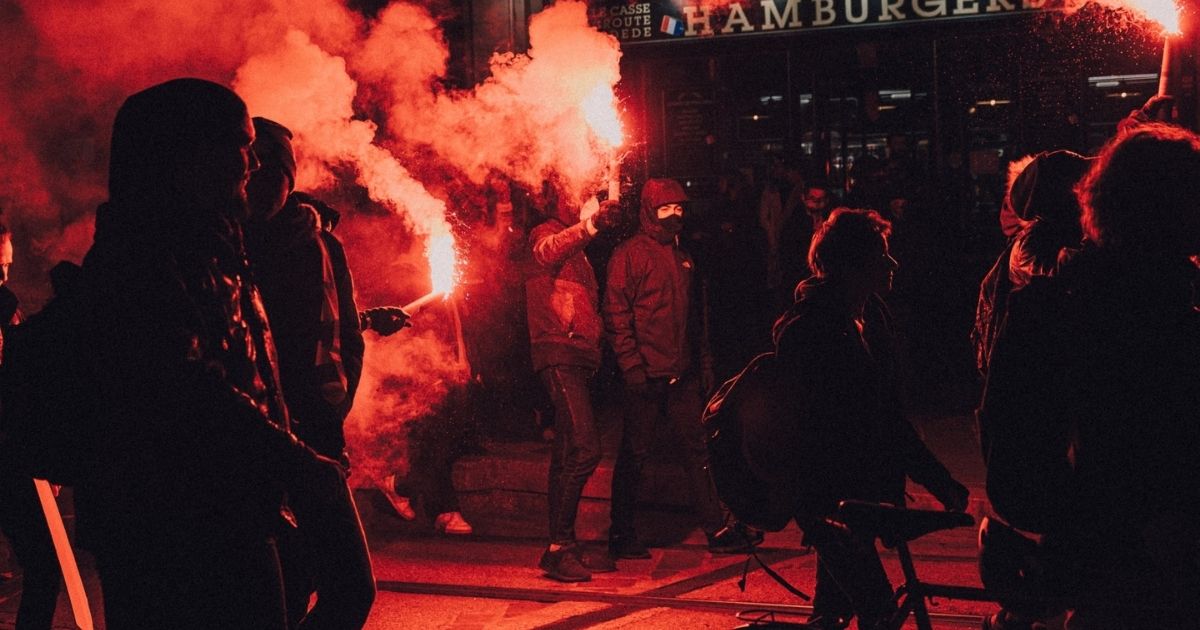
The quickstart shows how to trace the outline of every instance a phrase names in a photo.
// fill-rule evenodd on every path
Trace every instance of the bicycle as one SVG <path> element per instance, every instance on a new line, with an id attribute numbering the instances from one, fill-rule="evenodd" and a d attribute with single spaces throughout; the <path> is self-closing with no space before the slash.
<path id="1" fill-rule="evenodd" d="M 977 601 L 998 602 L 1000 594 L 978 587 L 924 582 L 919 579 L 907 542 L 935 532 L 976 525 L 974 518 L 967 513 L 908 509 L 885 504 L 856 501 L 842 501 L 834 521 L 848 530 L 879 539 L 885 547 L 896 549 L 905 581 L 893 591 L 897 609 L 891 617 L 877 626 L 878 630 L 900 630 L 909 617 L 913 617 L 919 630 L 932 630 L 932 623 L 926 601 L 937 598 Z M 810 624 L 767 620 L 752 620 L 739 616 L 740 620 L 752 622 L 739 628 L 758 630 L 784 629 L 795 630 L 819 630 Z"/>

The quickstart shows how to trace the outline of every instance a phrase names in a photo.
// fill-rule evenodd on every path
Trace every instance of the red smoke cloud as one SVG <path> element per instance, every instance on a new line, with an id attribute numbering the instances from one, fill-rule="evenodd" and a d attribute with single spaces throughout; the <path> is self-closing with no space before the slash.
<path id="1" fill-rule="evenodd" d="M 439 33 L 398 6 L 383 13 L 364 50 L 353 62 L 363 75 L 386 85 L 389 97 L 387 132 L 402 142 L 428 146 L 443 159 L 455 165 L 479 185 L 492 171 L 498 171 L 535 190 L 551 172 L 560 175 L 570 197 L 578 202 L 594 192 L 606 168 L 610 149 L 591 129 L 581 107 L 598 86 L 612 88 L 619 80 L 620 47 L 616 39 L 587 25 L 587 6 L 582 2 L 560 2 L 532 17 L 529 29 L 530 48 L 527 54 L 496 53 L 490 61 L 491 76 L 472 90 L 429 90 L 445 70 L 446 50 Z M 398 32 L 409 42 L 404 55 L 396 55 L 390 46 Z"/>
<path id="2" fill-rule="evenodd" d="M 571 197 L 584 198 L 599 186 L 610 149 L 588 129 L 579 106 L 597 86 L 613 87 L 619 79 L 620 50 L 614 38 L 588 27 L 583 2 L 560 2 L 535 16 L 530 28 L 529 54 L 496 54 L 491 62 L 492 76 L 471 90 L 443 89 L 449 53 L 436 17 L 418 4 L 392 3 L 371 20 L 333 0 L 248 0 L 233 4 L 211 0 L 187 3 L 152 0 L 19 0 L 0 4 L 0 52 L 9 70 L 0 77 L 0 206 L 17 239 L 13 286 L 34 309 L 47 295 L 45 270 L 60 258 L 79 260 L 90 244 L 94 207 L 106 197 L 107 146 L 116 109 L 128 94 L 173 77 L 197 76 L 233 86 L 246 99 L 252 114 L 275 119 L 294 130 L 299 161 L 298 187 L 337 199 L 347 212 L 339 232 L 346 244 L 362 306 L 403 303 L 429 290 L 422 242 L 427 235 L 466 234 L 478 209 L 463 206 L 483 196 L 471 190 L 496 171 L 534 188 L 553 171 L 561 175 Z M 415 319 L 415 327 L 383 341 L 370 332 L 367 364 L 355 411 L 346 425 L 359 471 L 385 473 L 395 455 L 385 445 L 403 445 L 403 422 L 430 412 L 451 388 L 461 386 L 466 377 L 457 363 L 448 315 L 432 307 Z"/>

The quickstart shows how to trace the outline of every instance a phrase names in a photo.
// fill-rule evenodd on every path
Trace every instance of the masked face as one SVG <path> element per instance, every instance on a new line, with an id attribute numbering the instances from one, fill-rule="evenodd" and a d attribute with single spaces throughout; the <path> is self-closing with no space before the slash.
<path id="1" fill-rule="evenodd" d="M 656 208 L 656 215 L 659 223 L 665 232 L 672 235 L 677 234 L 682 230 L 683 224 L 683 207 L 679 204 L 667 204 Z"/>

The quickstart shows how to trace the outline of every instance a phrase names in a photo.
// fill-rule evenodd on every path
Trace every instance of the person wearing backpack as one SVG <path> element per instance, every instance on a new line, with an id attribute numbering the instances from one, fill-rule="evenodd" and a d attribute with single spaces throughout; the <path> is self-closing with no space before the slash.
<path id="1" fill-rule="evenodd" d="M 700 322 L 701 313 L 692 280 L 694 268 L 691 256 L 678 247 L 678 235 L 683 226 L 683 205 L 688 199 L 679 183 L 670 179 L 650 179 L 644 184 L 641 196 L 639 232 L 616 247 L 609 262 L 603 311 L 606 330 L 624 380 L 627 407 L 620 448 L 614 470 L 609 547 L 614 558 L 650 558 L 650 554 L 637 535 L 634 525 L 634 508 L 660 417 L 665 416 L 678 440 L 693 506 L 712 553 L 744 552 L 762 540 L 762 533 L 727 520 L 709 472 L 701 418 L 705 396 L 715 388 L 712 361 Z"/>
<path id="2" fill-rule="evenodd" d="M 78 535 L 81 544 L 93 552 L 104 596 L 106 626 L 112 630 L 152 628 L 212 628 L 284 630 L 286 622 L 274 536 L 284 524 L 284 495 L 302 492 L 317 498 L 311 511 L 333 512 L 348 499 L 345 478 L 336 462 L 318 455 L 291 435 L 289 417 L 280 392 L 275 350 L 260 298 L 247 269 L 239 222 L 248 218 L 245 186 L 259 163 L 253 151 L 254 130 L 244 102 L 228 88 L 205 80 L 186 78 L 161 83 L 128 97 L 117 113 L 112 132 L 108 201 L 97 208 L 95 240 L 85 257 L 76 292 L 78 318 L 72 322 L 88 345 L 75 354 L 91 375 L 90 417 L 78 420 L 91 437 L 75 490 Z"/>
<path id="3" fill-rule="evenodd" d="M 615 563 L 604 554 L 587 553 L 575 540 L 575 523 L 583 488 L 599 463 L 602 455 L 598 428 L 587 383 L 601 364 L 600 342 L 603 330 L 598 308 L 598 282 L 584 248 L 601 231 L 616 229 L 621 224 L 621 209 L 617 201 L 604 201 L 593 215 L 587 217 L 560 198 L 555 182 L 547 179 L 535 202 L 546 218 L 531 231 L 529 240 L 533 263 L 525 283 L 532 363 L 553 403 L 555 430 L 548 479 L 549 544 L 538 564 L 549 578 L 564 582 L 590 581 L 591 573 L 616 571 Z"/>
<path id="4" fill-rule="evenodd" d="M 930 490 L 948 510 L 965 510 L 969 493 L 931 453 L 903 413 L 896 378 L 896 355 L 890 316 L 879 294 L 889 291 L 898 264 L 888 253 L 890 224 L 873 211 L 838 208 L 817 228 L 807 258 L 815 275 L 796 286 L 794 303 L 776 322 L 773 333 L 781 391 L 788 392 L 791 413 L 786 424 L 775 429 L 774 449 L 749 455 L 774 464 L 771 475 L 790 487 L 786 494 L 795 500 L 795 520 L 819 555 L 811 625 L 822 628 L 840 628 L 855 615 L 860 629 L 868 629 L 894 609 L 893 592 L 872 540 L 851 536 L 825 523 L 841 501 L 851 499 L 903 505 L 906 476 Z"/>
<path id="5" fill-rule="evenodd" d="M 51 628 L 62 579 L 62 575 L 49 530 L 31 476 L 10 469 L 11 461 L 7 458 L 0 458 L 0 530 L 7 539 L 22 571 L 21 597 L 15 625 L 21 630 L 47 630 Z M 21 321 L 18 298 L 8 285 L 9 272 L 14 253 L 11 233 L 6 225 L 0 223 L 0 348 L 2 348 L 4 334 Z"/>

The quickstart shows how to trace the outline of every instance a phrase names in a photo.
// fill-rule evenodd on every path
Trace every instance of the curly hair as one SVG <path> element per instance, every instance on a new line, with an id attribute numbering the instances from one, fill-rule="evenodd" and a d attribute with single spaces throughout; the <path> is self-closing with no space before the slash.
<path id="1" fill-rule="evenodd" d="M 877 254 L 880 247 L 891 235 L 891 223 L 883 218 L 874 210 L 839 207 L 832 211 L 830 215 L 814 232 L 808 254 L 808 265 L 817 277 L 827 277 L 859 264 Z"/>
<path id="2" fill-rule="evenodd" d="M 1075 188 L 1082 209 L 1081 226 L 1086 238 L 1101 247 L 1113 246 L 1131 249 L 1194 253 L 1195 243 L 1200 242 L 1200 197 L 1195 193 L 1200 187 L 1200 136 L 1182 128 L 1161 123 L 1151 123 L 1131 128 L 1120 133 L 1103 148 L 1091 168 Z"/>

